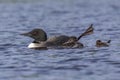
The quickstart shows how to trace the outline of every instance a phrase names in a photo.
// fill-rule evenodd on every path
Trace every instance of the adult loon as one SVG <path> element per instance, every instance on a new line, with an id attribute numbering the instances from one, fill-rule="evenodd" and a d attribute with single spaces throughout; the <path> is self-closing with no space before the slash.
<path id="1" fill-rule="evenodd" d="M 46 32 L 42 29 L 40 29 L 36 28 L 38 29 L 34 29 L 31 31 L 26 33 L 20 34 L 22 35 L 30 37 L 34 39 L 34 41 L 28 45 L 28 48 L 35 49 L 43 49 L 60 47 L 65 48 L 79 48 L 84 46 L 82 43 L 78 42 L 81 37 L 88 35 L 93 33 L 93 29 L 94 30 L 92 26 L 94 25 L 92 23 L 89 28 L 77 38 L 78 37 L 72 36 L 68 36 L 64 35 L 56 36 L 49 38 L 48 39 Z"/>

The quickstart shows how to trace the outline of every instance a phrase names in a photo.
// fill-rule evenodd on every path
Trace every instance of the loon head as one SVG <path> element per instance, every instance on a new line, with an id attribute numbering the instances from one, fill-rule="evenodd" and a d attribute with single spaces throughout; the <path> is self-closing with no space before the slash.
<path id="1" fill-rule="evenodd" d="M 96 43 L 96 44 L 100 44 L 102 41 L 101 40 L 97 40 Z"/>
<path id="2" fill-rule="evenodd" d="M 47 39 L 47 35 L 45 31 L 41 29 L 33 29 L 32 31 L 25 33 L 20 34 L 26 36 L 33 38 L 34 39 L 36 40 L 34 41 L 46 41 Z"/>

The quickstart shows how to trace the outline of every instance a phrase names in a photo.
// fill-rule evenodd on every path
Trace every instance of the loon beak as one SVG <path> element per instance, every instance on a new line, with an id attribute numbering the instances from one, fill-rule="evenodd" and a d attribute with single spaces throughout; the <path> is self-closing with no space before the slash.
<path id="1" fill-rule="evenodd" d="M 30 38 L 31 34 L 29 32 L 27 33 L 25 33 L 19 34 L 25 36 L 29 36 Z"/>

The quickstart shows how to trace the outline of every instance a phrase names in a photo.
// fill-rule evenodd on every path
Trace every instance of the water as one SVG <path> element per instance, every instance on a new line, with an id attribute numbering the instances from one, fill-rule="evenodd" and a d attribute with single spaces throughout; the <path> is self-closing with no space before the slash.
<path id="1" fill-rule="evenodd" d="M 0 60 L 0 80 L 120 80 L 120 24 L 120 0 L 98 0 L 100 1 L 94 0 L 42 0 L 33 3 L 31 2 L 23 3 L 18 2 L 14 3 L 0 3 L 0 55 L 1 53 Z M 41 28 L 45 30 L 48 34 L 48 36 L 61 35 L 61 34 L 68 35 L 74 35 L 78 36 L 93 22 L 95 30 L 94 34 L 85 37 L 80 40 L 86 47 L 82 49 L 58 49 L 40 50 L 36 50 L 28 49 L 27 46 L 29 43 L 33 41 L 32 39 L 19 35 L 20 34 L 31 30 L 35 28 Z M 106 41 L 110 39 L 112 40 L 110 47 L 96 48 L 95 45 L 95 40 L 100 39 Z"/>

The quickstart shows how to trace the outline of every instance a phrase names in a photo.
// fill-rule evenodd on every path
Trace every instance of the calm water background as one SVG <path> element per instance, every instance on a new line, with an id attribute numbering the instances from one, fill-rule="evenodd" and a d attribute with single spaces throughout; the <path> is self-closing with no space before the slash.
<path id="1" fill-rule="evenodd" d="M 0 3 L 0 80 L 120 80 L 120 0 L 42 0 L 31 2 L 6 2 L 3 0 L 3 3 Z M 27 46 L 29 43 L 33 41 L 32 39 L 19 35 L 20 34 L 31 30 L 35 28 L 41 28 L 45 30 L 48 34 L 48 36 L 61 35 L 61 34 L 68 35 L 74 35 L 78 36 L 93 22 L 95 30 L 94 34 L 85 37 L 80 40 L 84 45 L 85 43 L 85 48 L 81 49 L 57 49 L 41 50 L 36 50 L 28 49 Z M 110 39 L 112 40 L 110 47 L 104 48 L 95 48 L 95 40 L 100 39 L 106 41 Z"/>

